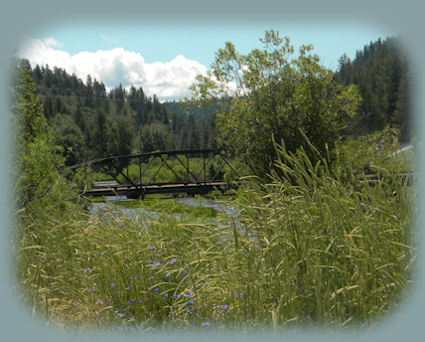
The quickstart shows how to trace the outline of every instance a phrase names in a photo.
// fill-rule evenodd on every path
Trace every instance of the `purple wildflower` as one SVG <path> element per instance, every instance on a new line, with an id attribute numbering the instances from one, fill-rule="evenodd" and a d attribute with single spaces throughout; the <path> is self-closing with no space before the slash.
<path id="1" fill-rule="evenodd" d="M 155 277 L 151 276 L 147 279 L 150 281 L 154 279 L 154 278 Z"/>
<path id="2" fill-rule="evenodd" d="M 111 282 L 111 287 L 115 287 L 116 285 L 116 283 L 114 281 L 112 284 Z"/>
<path id="3" fill-rule="evenodd" d="M 129 286 L 125 288 L 127 289 L 125 290 L 130 290 L 131 288 L 131 286 Z"/>
<path id="4" fill-rule="evenodd" d="M 167 278 L 169 278 L 171 275 L 171 273 L 168 273 L 164 276 Z"/>
<path id="5" fill-rule="evenodd" d="M 99 255 L 99 256 L 103 254 L 100 252 L 98 252 L 97 255 Z"/>
<path id="6" fill-rule="evenodd" d="M 136 279 L 136 276 L 133 276 L 129 279 L 134 280 Z"/>
<path id="7" fill-rule="evenodd" d="M 182 295 L 185 297 L 189 297 L 193 294 L 189 291 L 186 292 Z"/>
<path id="8" fill-rule="evenodd" d="M 103 316 L 99 318 L 102 320 L 105 320 L 105 317 Z"/>
<path id="9" fill-rule="evenodd" d="M 176 263 L 176 259 L 172 259 L 169 263 L 171 265 L 175 263 Z"/>
<path id="10" fill-rule="evenodd" d="M 150 250 L 154 250 L 155 248 L 155 246 L 153 245 L 149 247 Z"/>
<path id="11" fill-rule="evenodd" d="M 87 268 L 86 269 L 85 267 L 84 272 L 88 272 L 92 269 L 89 267 Z"/>
<path id="12" fill-rule="evenodd" d="M 173 296 L 174 298 L 178 298 L 181 296 L 178 294 L 174 294 Z"/>
<path id="13" fill-rule="evenodd" d="M 102 302 L 103 301 L 99 300 L 95 303 L 98 304 L 102 304 Z"/>
<path id="14" fill-rule="evenodd" d="M 163 296 L 164 297 L 168 297 L 168 293 L 164 293 Z"/>
<path id="15" fill-rule="evenodd" d="M 146 263 L 150 264 L 154 261 L 150 260 L 147 260 L 149 261 Z"/>
<path id="16" fill-rule="evenodd" d="M 135 301 L 137 302 L 135 303 L 141 304 L 142 303 L 141 299 L 139 299 Z"/>
<path id="17" fill-rule="evenodd" d="M 221 306 L 222 311 L 223 310 L 227 310 L 228 306 L 226 303 L 225 305 Z"/>
<path id="18" fill-rule="evenodd" d="M 201 326 L 205 327 L 206 326 L 210 326 L 210 322 L 203 322 L 202 324 L 201 322 Z"/>

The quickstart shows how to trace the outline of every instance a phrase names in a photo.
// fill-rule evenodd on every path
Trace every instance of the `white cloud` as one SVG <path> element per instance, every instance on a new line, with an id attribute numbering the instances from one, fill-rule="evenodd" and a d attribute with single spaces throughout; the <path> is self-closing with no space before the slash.
<path id="1" fill-rule="evenodd" d="M 74 73 L 85 82 L 88 74 L 103 82 L 108 89 L 115 87 L 120 83 L 125 87 L 132 85 L 137 87 L 141 86 L 148 96 L 157 95 L 160 99 L 185 97 L 189 95 L 189 88 L 198 74 L 205 74 L 208 68 L 196 61 L 187 59 L 183 55 L 179 55 L 169 62 L 161 62 L 147 63 L 141 54 L 124 50 L 123 48 L 115 48 L 111 50 L 101 50 L 94 52 L 82 52 L 72 55 L 65 51 L 55 48 L 61 44 L 52 38 L 41 39 L 30 39 L 18 52 L 19 57 L 28 59 L 33 67 L 37 64 L 41 66 L 49 65 L 50 68 L 56 67 L 64 69 L 70 74 Z"/>

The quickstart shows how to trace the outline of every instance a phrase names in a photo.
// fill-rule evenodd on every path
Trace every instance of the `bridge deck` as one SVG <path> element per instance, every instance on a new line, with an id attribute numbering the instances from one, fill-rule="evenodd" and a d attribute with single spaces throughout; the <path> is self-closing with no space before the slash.
<path id="1" fill-rule="evenodd" d="M 204 194 L 214 190 L 222 190 L 227 189 L 231 186 L 235 186 L 236 184 L 220 181 L 216 181 L 212 182 L 186 183 L 174 184 L 176 183 L 158 183 L 154 184 L 137 186 L 114 184 L 107 184 L 106 186 L 99 184 L 94 186 L 93 189 L 84 192 L 84 195 L 97 197 L 102 196 L 112 196 L 116 195 L 120 196 L 125 195 L 131 198 L 143 197 L 147 194 L 179 193 L 198 194 Z"/>

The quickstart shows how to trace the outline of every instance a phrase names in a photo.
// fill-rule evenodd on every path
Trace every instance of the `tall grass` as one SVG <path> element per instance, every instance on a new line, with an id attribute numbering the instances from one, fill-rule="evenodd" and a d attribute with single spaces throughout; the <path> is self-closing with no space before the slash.
<path id="1" fill-rule="evenodd" d="M 305 152 L 288 153 L 282 147 L 276 169 L 266 186 L 254 181 L 250 186 L 239 190 L 237 198 L 230 204 L 238 207 L 238 218 L 226 217 L 196 220 L 186 216 L 176 217 L 163 212 L 153 219 L 146 217 L 126 218 L 111 210 L 97 216 L 81 213 L 77 208 L 48 214 L 34 210 L 19 221 L 17 265 L 17 276 L 27 302 L 39 316 L 60 326 L 84 329 L 100 327 L 143 330 L 177 328 L 217 329 L 221 328 L 267 330 L 297 326 L 308 327 L 322 326 L 333 327 L 372 325 L 382 316 L 394 312 L 405 296 L 414 278 L 413 266 L 416 255 L 414 233 L 414 203 L 415 189 L 398 177 L 398 170 L 379 167 L 376 180 L 360 179 L 341 180 L 323 157 L 313 164 Z"/>

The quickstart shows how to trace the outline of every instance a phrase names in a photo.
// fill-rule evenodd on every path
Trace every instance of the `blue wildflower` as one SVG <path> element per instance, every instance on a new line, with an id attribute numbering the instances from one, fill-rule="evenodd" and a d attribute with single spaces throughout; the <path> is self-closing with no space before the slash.
<path id="1" fill-rule="evenodd" d="M 223 310 L 227 310 L 228 306 L 226 303 L 225 305 L 221 306 L 222 311 Z"/>
<path id="2" fill-rule="evenodd" d="M 194 311 L 194 309 L 193 308 L 190 308 L 186 309 L 186 312 L 189 313 L 193 313 Z"/>
<path id="3" fill-rule="evenodd" d="M 108 298 L 107 302 L 109 303 L 113 300 L 111 298 Z"/>
<path id="4" fill-rule="evenodd" d="M 98 252 L 97 255 L 102 255 L 102 253 L 100 252 Z"/>
<path id="5" fill-rule="evenodd" d="M 161 264 L 160 262 L 157 262 L 151 267 L 155 268 Z"/>
<path id="6" fill-rule="evenodd" d="M 103 316 L 99 318 L 102 320 L 105 320 L 105 317 Z"/>
<path id="7" fill-rule="evenodd" d="M 171 275 L 171 273 L 168 273 L 164 276 L 167 278 L 169 278 Z"/>
<path id="8" fill-rule="evenodd" d="M 125 303 L 128 305 L 131 304 L 131 300 L 129 300 Z"/>
<path id="9" fill-rule="evenodd" d="M 201 323 L 201 327 L 202 325 L 203 327 L 206 326 L 210 326 L 210 322 L 205 322 Z"/>
<path id="10" fill-rule="evenodd" d="M 129 286 L 125 288 L 127 289 L 125 290 L 130 290 L 131 288 L 131 286 Z"/>
<path id="11" fill-rule="evenodd" d="M 193 294 L 189 291 L 186 292 L 182 295 L 185 297 L 189 297 Z"/>
<path id="12" fill-rule="evenodd" d="M 158 253 L 156 254 L 155 255 L 156 259 L 157 258 L 161 255 Z"/>
<path id="13" fill-rule="evenodd" d="M 149 282 L 150 281 L 154 279 L 154 278 L 155 277 L 151 276 L 149 277 L 148 278 Z"/>
<path id="14" fill-rule="evenodd" d="M 115 287 L 116 285 L 117 284 L 113 282 L 112 284 L 111 282 L 111 287 Z"/>
<path id="15" fill-rule="evenodd" d="M 168 293 L 164 293 L 163 296 L 164 297 L 168 297 Z"/>
<path id="16" fill-rule="evenodd" d="M 178 294 L 174 294 L 173 296 L 174 298 L 178 298 L 181 296 Z"/>
<path id="17" fill-rule="evenodd" d="M 172 259 L 169 263 L 171 265 L 175 263 L 176 263 L 176 259 Z"/>
<path id="18" fill-rule="evenodd" d="M 147 260 L 149 261 L 146 263 L 150 264 L 154 261 L 150 260 Z"/>
<path id="19" fill-rule="evenodd" d="M 136 276 L 133 276 L 129 279 L 134 280 L 136 279 Z"/>
<path id="20" fill-rule="evenodd" d="M 101 300 L 99 300 L 95 303 L 98 304 L 102 304 Z"/>
<path id="21" fill-rule="evenodd" d="M 141 299 L 137 299 L 139 300 L 135 300 L 137 301 L 135 302 L 139 304 L 142 303 Z"/>
<path id="22" fill-rule="evenodd" d="M 149 247 L 150 250 L 154 250 L 155 248 L 155 246 L 153 245 Z"/>
<path id="23" fill-rule="evenodd" d="M 190 305 L 194 304 L 194 301 L 190 300 L 192 301 L 188 301 L 187 304 Z"/>

